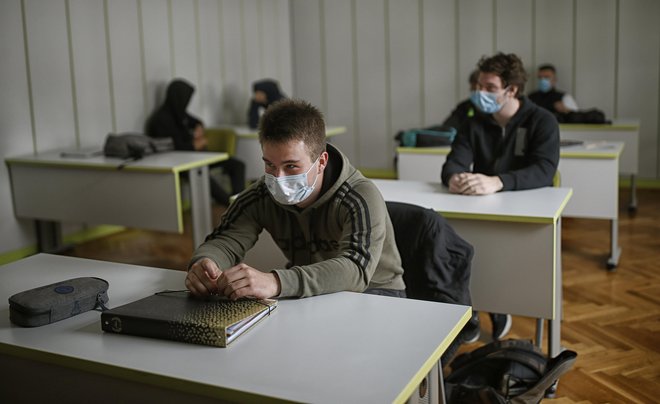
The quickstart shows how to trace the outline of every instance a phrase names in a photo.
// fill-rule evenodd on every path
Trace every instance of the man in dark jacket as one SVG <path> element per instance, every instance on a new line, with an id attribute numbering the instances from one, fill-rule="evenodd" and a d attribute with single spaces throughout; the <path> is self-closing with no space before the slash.
<path id="1" fill-rule="evenodd" d="M 478 88 L 472 94 L 471 99 L 479 111 L 459 129 L 442 170 L 442 182 L 449 187 L 450 192 L 471 195 L 484 195 L 501 191 L 531 189 L 552 185 L 559 158 L 559 128 L 556 119 L 550 112 L 539 107 L 522 95 L 526 81 L 526 75 L 522 62 L 516 55 L 499 53 L 491 57 L 483 57 L 478 64 L 479 73 Z M 493 338 L 498 339 L 507 333 L 511 323 L 511 315 L 491 314 L 493 322 Z M 477 326 L 476 338 L 479 330 Z"/>
<path id="2" fill-rule="evenodd" d="M 572 96 L 566 92 L 560 91 L 556 88 L 557 79 L 555 66 L 549 64 L 540 65 L 537 72 L 538 84 L 538 90 L 530 94 L 529 97 L 534 103 L 546 109 L 556 115 L 564 114 L 578 110 L 578 105 Z"/>
<path id="3" fill-rule="evenodd" d="M 468 98 L 459 103 L 441 125 L 452 127 L 458 130 L 464 122 L 475 114 L 475 107 L 470 98 Z M 479 72 L 478 70 L 474 70 L 469 76 L 469 80 L 470 93 L 476 90 L 478 80 Z"/>
<path id="4" fill-rule="evenodd" d="M 174 79 L 167 87 L 165 102 L 152 115 L 146 123 L 146 132 L 150 137 L 163 138 L 171 137 L 176 150 L 199 151 L 206 150 L 207 140 L 204 134 L 204 127 L 202 121 L 185 111 L 195 90 L 191 84 L 181 79 Z M 221 167 L 231 177 L 232 193 L 238 193 L 245 188 L 245 164 L 239 160 L 231 157 L 226 160 L 215 164 L 210 167 Z M 214 178 L 211 178 L 211 195 L 216 202 L 225 206 L 229 206 L 229 195 L 217 182 Z"/>

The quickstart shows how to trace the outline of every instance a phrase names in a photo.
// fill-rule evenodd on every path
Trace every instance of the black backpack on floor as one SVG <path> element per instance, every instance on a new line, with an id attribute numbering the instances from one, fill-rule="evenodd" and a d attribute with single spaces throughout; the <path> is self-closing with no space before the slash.
<path id="1" fill-rule="evenodd" d="M 450 404 L 493 403 L 539 403 L 546 393 L 555 383 L 561 375 L 568 371 L 576 360 L 577 353 L 568 349 L 550 360 L 531 341 L 510 339 L 490 343 L 471 352 L 464 353 L 456 357 L 450 365 L 452 371 L 445 379 L 446 402 Z"/>

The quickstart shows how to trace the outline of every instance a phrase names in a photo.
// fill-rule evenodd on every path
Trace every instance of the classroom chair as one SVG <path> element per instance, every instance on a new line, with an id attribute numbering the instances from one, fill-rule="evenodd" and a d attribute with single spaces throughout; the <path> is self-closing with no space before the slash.
<path id="1" fill-rule="evenodd" d="M 400 254 L 404 271 L 403 277 L 406 284 L 406 293 L 408 298 L 466 305 L 471 305 L 469 285 L 470 281 L 471 263 L 474 252 L 473 246 L 461 238 L 443 216 L 433 210 L 416 205 L 398 202 L 386 201 L 387 209 L 393 225 L 397 247 Z M 452 343 L 440 360 L 445 365 L 451 359 L 462 342 L 462 338 L 460 334 Z"/>

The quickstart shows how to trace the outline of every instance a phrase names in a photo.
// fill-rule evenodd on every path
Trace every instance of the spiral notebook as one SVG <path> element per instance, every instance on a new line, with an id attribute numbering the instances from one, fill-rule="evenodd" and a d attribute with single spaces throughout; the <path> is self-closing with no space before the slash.
<path id="1" fill-rule="evenodd" d="M 173 340 L 188 343 L 222 347 L 226 347 L 237 338 L 272 313 L 277 306 L 277 301 L 269 299 L 259 300 L 251 299 L 232 301 L 223 297 L 213 296 L 208 299 L 199 299 L 191 297 L 188 292 L 182 291 L 166 292 L 158 293 L 124 305 L 102 312 L 101 317 L 102 330 L 107 332 Z"/>

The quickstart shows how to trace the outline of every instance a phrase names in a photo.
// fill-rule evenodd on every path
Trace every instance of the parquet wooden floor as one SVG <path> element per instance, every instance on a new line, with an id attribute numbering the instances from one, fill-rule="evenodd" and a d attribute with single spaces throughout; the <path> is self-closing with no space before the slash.
<path id="1" fill-rule="evenodd" d="M 621 189 L 620 197 L 619 242 L 623 250 L 616 273 L 605 271 L 605 265 L 609 251 L 609 222 L 603 220 L 563 219 L 562 247 L 564 319 L 562 325 L 562 345 L 579 353 L 578 360 L 572 370 L 561 378 L 556 399 L 543 401 L 549 403 L 656 403 L 660 401 L 660 190 L 638 189 L 638 210 L 634 215 L 627 212 L 628 189 Z M 160 232 L 129 230 L 75 246 L 67 255 L 183 270 L 193 250 L 188 221 L 183 235 Z M 507 338 L 533 338 L 535 322 L 527 318 L 514 317 L 513 327 Z M 490 326 L 488 316 L 482 312 L 482 338 L 477 343 L 463 346 L 460 351 L 471 350 L 488 341 Z M 218 219 L 223 209 L 214 207 L 214 217 Z"/>

